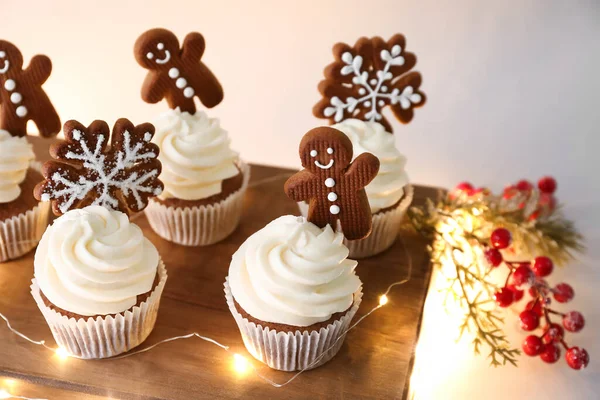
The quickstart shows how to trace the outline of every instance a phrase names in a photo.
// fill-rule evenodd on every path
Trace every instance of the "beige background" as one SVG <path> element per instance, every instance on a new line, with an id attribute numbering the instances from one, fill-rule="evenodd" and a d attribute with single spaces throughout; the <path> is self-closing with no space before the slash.
<path id="1" fill-rule="evenodd" d="M 575 275 L 568 278 L 579 292 L 576 307 L 587 313 L 590 327 L 576 340 L 592 353 L 592 366 L 599 365 L 600 349 L 594 328 L 600 317 L 593 305 L 600 279 L 598 272 L 600 229 L 600 185 L 596 153 L 600 147 L 598 97 L 600 90 L 600 7 L 598 1 L 524 0 L 498 1 L 465 0 L 385 1 L 328 1 L 322 0 L 286 1 L 14 1 L 0 0 L 0 37 L 12 41 L 22 49 L 26 62 L 37 52 L 51 56 L 55 71 L 45 86 L 64 120 L 75 118 L 86 124 L 97 118 L 111 122 L 123 116 L 137 123 L 148 121 L 167 108 L 166 103 L 150 105 L 141 102 L 139 91 L 145 72 L 133 59 L 132 46 L 139 33 L 158 25 L 172 30 L 181 38 L 193 29 L 203 33 L 207 41 L 205 60 L 225 87 L 225 101 L 208 114 L 219 117 L 245 159 L 259 163 L 298 166 L 297 143 L 304 132 L 323 122 L 313 117 L 310 110 L 319 97 L 316 88 L 324 67 L 332 60 L 331 47 L 337 40 L 352 43 L 361 35 L 388 37 L 397 32 L 405 33 L 409 49 L 418 55 L 417 69 L 424 75 L 423 89 L 430 100 L 409 126 L 396 126 L 397 145 L 408 158 L 408 170 L 413 181 L 448 187 L 465 178 L 497 189 L 524 176 L 534 180 L 549 172 L 559 179 L 559 197 L 568 204 L 567 212 L 587 235 L 590 251 Z M 423 397 L 453 394 L 465 398 L 513 398 L 517 396 L 537 398 L 585 397 L 600 390 L 591 379 L 597 368 L 578 375 L 562 367 L 541 366 L 538 360 L 526 360 L 522 370 L 504 369 L 501 374 L 485 367 L 486 361 L 441 351 L 439 361 L 443 367 L 435 376 L 440 385 L 428 385 Z"/>

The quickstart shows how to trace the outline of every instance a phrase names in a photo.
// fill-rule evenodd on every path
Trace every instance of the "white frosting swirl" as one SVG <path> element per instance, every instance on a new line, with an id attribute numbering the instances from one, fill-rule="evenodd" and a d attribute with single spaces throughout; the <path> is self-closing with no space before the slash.
<path id="1" fill-rule="evenodd" d="M 12 137 L 8 131 L 0 129 L 0 203 L 8 203 L 18 198 L 21 193 L 20 185 L 24 180 L 31 161 L 34 160 L 35 156 L 31 144 L 29 144 L 25 137 Z"/>
<path id="2" fill-rule="evenodd" d="M 353 304 L 353 294 L 361 287 L 361 282 L 354 272 L 357 262 L 346 258 L 350 252 L 343 244 L 343 234 L 334 232 L 329 225 L 323 230 L 301 217 L 283 216 L 273 221 L 247 239 L 232 257 L 228 278 L 233 297 L 248 314 L 262 321 L 303 327 L 328 320 L 334 313 L 346 311 Z"/>
<path id="3" fill-rule="evenodd" d="M 373 213 L 396 204 L 402 197 L 404 193 L 404 187 L 410 181 L 405 170 L 406 159 L 395 146 L 395 139 L 394 135 L 386 131 L 382 125 L 376 122 L 372 122 L 355 119 L 347 119 L 331 127 L 341 131 L 347 135 L 352 142 L 355 156 L 369 151 L 380 160 L 380 168 L 378 174 L 370 184 L 365 187 L 369 202 Z"/>
<path id="4" fill-rule="evenodd" d="M 129 222 L 127 215 L 118 211 L 112 211 L 99 206 L 90 206 L 79 210 L 71 210 L 56 220 L 45 232 L 39 244 L 34 258 L 35 277 L 43 294 L 56 306 L 65 310 L 85 316 L 115 314 L 128 310 L 136 304 L 138 295 L 149 292 L 152 288 L 156 276 L 159 256 L 155 247 L 144 235 L 138 226 Z"/>
<path id="5" fill-rule="evenodd" d="M 161 180 L 164 184 L 164 190 L 159 197 L 163 199 L 172 198 L 187 200 L 200 200 L 222 192 L 222 180 L 233 177 L 239 173 L 235 163 L 239 155 L 231 149 L 227 132 L 221 128 L 218 119 L 210 118 L 202 111 L 197 111 L 194 115 L 175 109 L 162 114 L 155 123 L 156 131 L 152 141 L 160 147 L 160 153 L 159 158 L 162 164 Z"/>

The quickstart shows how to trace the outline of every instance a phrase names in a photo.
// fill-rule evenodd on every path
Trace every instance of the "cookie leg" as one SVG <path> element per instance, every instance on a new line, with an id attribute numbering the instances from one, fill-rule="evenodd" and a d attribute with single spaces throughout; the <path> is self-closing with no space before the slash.
<path id="1" fill-rule="evenodd" d="M 354 209 L 345 208 L 346 212 L 340 212 L 340 221 L 344 235 L 349 240 L 356 240 L 364 238 L 370 233 L 372 226 L 372 217 L 370 213 L 370 210 L 363 207 L 353 207 Z M 352 207 L 349 203 L 346 207 Z M 343 205 L 341 209 L 345 209 Z"/>
<path id="2" fill-rule="evenodd" d="M 47 96 L 44 94 L 43 96 L 39 96 L 39 100 L 37 101 L 38 107 L 36 114 L 32 118 L 38 129 L 40 136 L 45 137 L 52 137 L 59 133 L 61 129 L 61 121 L 56 111 Z"/>

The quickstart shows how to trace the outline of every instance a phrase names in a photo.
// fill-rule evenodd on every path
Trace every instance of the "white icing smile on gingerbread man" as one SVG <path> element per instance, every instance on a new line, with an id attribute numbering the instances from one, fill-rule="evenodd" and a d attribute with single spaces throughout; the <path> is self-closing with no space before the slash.
<path id="1" fill-rule="evenodd" d="M 10 63 L 8 59 L 6 59 L 6 54 L 4 51 L 0 51 L 0 61 L 3 61 L 3 66 L 4 67 L 0 68 L 0 74 L 3 74 L 7 72 L 10 66 Z"/>
<path id="2" fill-rule="evenodd" d="M 321 164 L 319 160 L 315 160 L 314 163 L 317 167 L 326 170 L 331 168 L 334 164 L 334 159 L 332 158 L 329 162 L 329 163 L 325 165 Z M 313 158 L 317 156 L 318 154 L 317 150 L 311 150 L 310 154 Z M 327 153 L 331 155 L 332 154 L 334 153 L 333 148 L 329 147 L 328 149 L 327 147 Z"/>
<path id="3" fill-rule="evenodd" d="M 157 47 L 157 50 L 162 51 L 163 49 L 164 51 L 164 58 L 160 59 L 158 58 L 154 60 L 157 64 L 161 64 L 159 65 L 165 64 L 170 61 L 171 57 L 171 54 L 169 50 L 164 50 L 165 46 L 164 47 L 164 43 L 158 43 L 156 47 Z M 149 52 L 145 55 L 148 59 L 152 60 L 155 56 L 153 52 Z"/>

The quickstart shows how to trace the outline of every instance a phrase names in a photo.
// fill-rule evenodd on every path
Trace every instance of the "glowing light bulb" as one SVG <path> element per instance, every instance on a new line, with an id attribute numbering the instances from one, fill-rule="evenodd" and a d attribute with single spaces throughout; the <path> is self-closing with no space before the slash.
<path id="1" fill-rule="evenodd" d="M 9 399 L 13 396 L 10 393 L 3 389 L 0 389 L 0 399 Z"/>
<path id="2" fill-rule="evenodd" d="M 379 306 L 383 306 L 387 304 L 389 300 L 388 301 L 388 297 L 384 294 L 385 295 L 380 296 L 379 302 Z"/>
<path id="3" fill-rule="evenodd" d="M 248 360 L 247 362 L 246 358 L 239 354 L 235 353 L 234 356 L 234 370 L 239 374 L 244 374 L 248 371 L 249 365 Z"/>
<path id="4" fill-rule="evenodd" d="M 70 356 L 69 352 L 65 349 L 61 347 L 60 347 L 56 349 L 55 352 L 58 357 L 63 360 L 70 357 Z"/>

